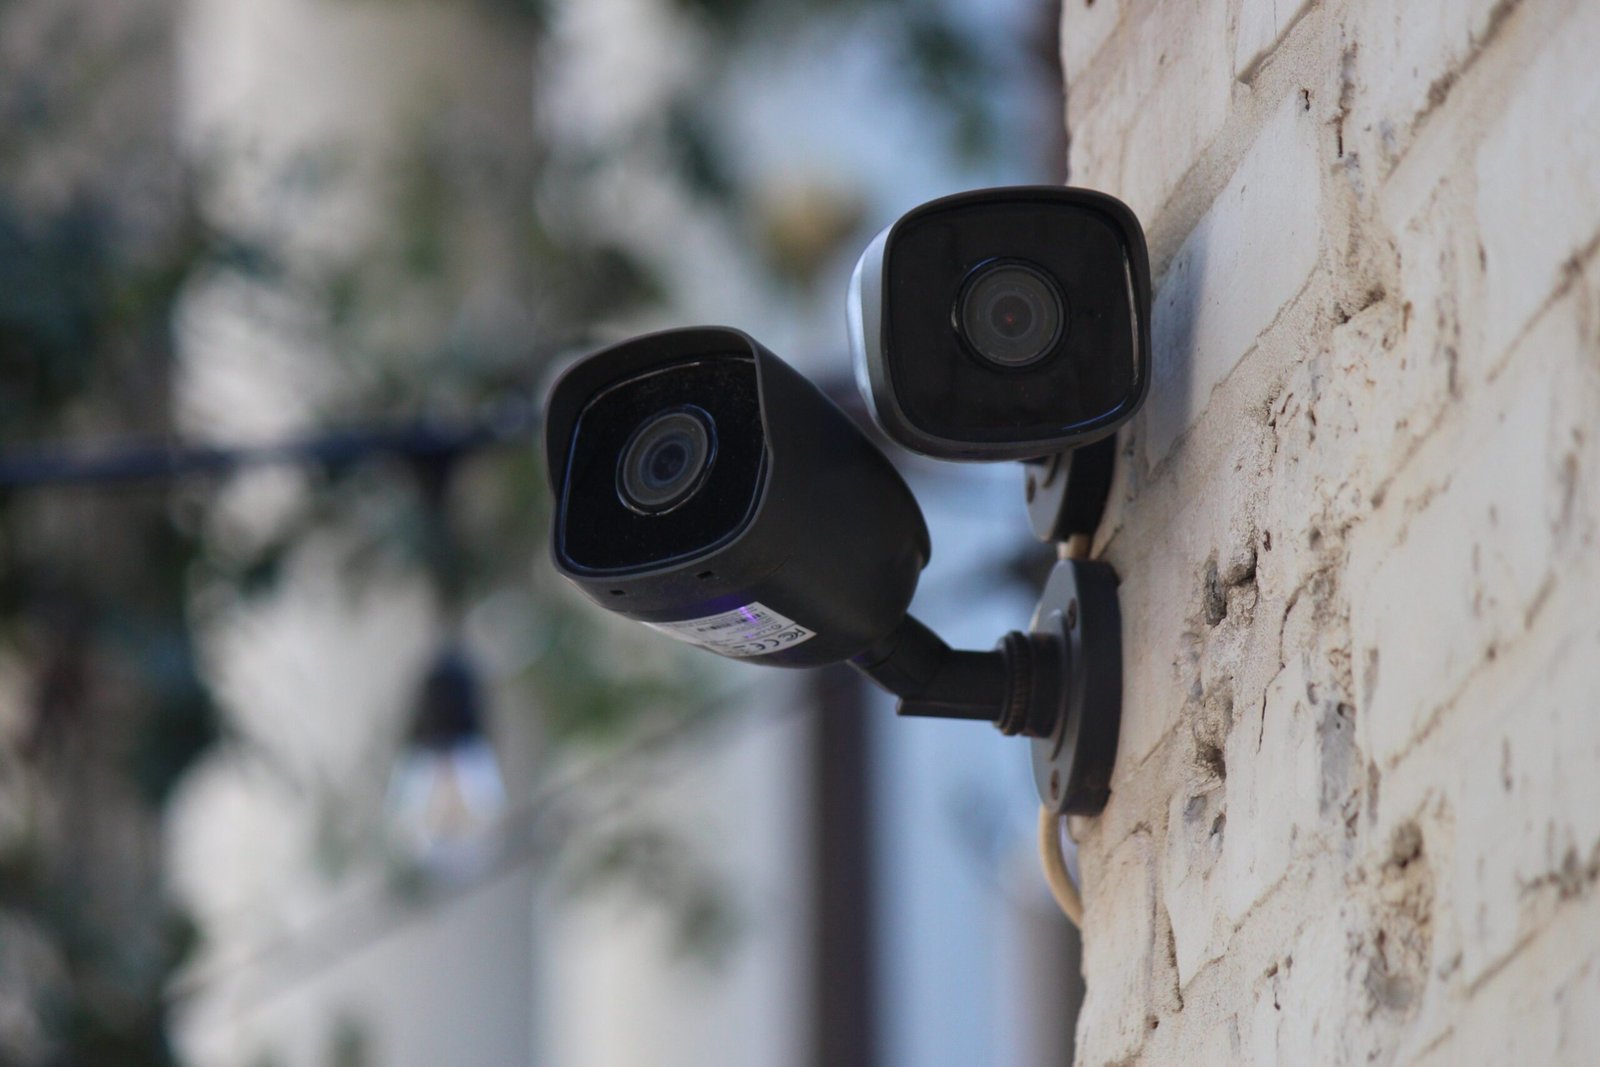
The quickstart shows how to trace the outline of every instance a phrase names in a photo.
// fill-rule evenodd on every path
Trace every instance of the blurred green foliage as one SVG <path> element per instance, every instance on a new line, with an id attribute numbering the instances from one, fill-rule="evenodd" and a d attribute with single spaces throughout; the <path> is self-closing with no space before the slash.
<path id="1" fill-rule="evenodd" d="M 194 930 L 163 900 L 158 863 L 159 812 L 181 776 L 218 736 L 211 696 L 199 679 L 184 604 L 185 573 L 200 551 L 196 538 L 173 523 L 159 494 L 116 500 L 0 496 L 0 641 L 11 670 L 27 672 L 25 716 L 6 740 L 15 773 L 0 784 L 1 800 L 29 816 L 0 842 L 0 923 L 36 937 L 37 957 L 1 995 L 34 1005 L 38 1030 L 31 1036 L 0 1033 L 0 1059 L 13 1063 L 154 1065 L 173 1062 L 164 1034 L 164 981 L 193 944 Z M 24 222 L 0 189 L 0 387 L 0 425 L 11 442 L 82 425 L 151 427 L 150 409 L 123 410 L 127 397 L 144 395 L 169 358 L 166 329 L 180 272 L 169 263 L 122 271 L 94 207 L 81 203 Z"/>

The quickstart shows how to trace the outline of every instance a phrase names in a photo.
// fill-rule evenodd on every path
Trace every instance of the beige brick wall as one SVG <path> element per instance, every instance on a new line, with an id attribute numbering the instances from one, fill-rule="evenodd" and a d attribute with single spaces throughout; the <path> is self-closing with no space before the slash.
<path id="1" fill-rule="evenodd" d="M 1146 223 L 1156 275 L 1154 388 L 1147 408 L 1125 433 L 1117 486 L 1097 547 L 1123 574 L 1127 701 L 1112 801 L 1102 818 L 1076 821 L 1085 880 L 1087 1000 L 1078 1033 L 1081 1064 L 1600 1064 L 1600 238 L 1600 3 L 1584 0 L 1066 0 L 1063 22 L 1072 182 L 1124 197 Z"/>

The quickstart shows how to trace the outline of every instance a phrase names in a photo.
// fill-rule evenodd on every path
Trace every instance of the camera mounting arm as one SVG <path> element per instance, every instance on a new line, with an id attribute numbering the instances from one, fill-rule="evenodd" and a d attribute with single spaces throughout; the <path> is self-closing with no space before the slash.
<path id="1" fill-rule="evenodd" d="M 885 690 L 900 698 L 899 715 L 989 721 L 1007 735 L 1048 736 L 1059 715 L 1053 683 L 1060 673 L 1060 652 L 1047 636 L 1009 632 L 993 651 L 954 650 L 916 618 L 907 615 L 896 629 L 874 647 L 851 660 L 851 664 Z"/>
<path id="2" fill-rule="evenodd" d="M 1059 813 L 1098 814 L 1107 800 L 1120 723 L 1121 679 L 1120 617 L 1114 572 L 1104 563 L 1064 559 L 1053 572 L 1029 632 L 1008 632 L 993 651 L 955 650 L 910 614 L 887 636 L 849 662 L 882 688 L 900 698 L 899 715 L 990 721 L 1005 734 L 1033 737 L 1033 766 L 1039 794 L 1047 808 Z"/>

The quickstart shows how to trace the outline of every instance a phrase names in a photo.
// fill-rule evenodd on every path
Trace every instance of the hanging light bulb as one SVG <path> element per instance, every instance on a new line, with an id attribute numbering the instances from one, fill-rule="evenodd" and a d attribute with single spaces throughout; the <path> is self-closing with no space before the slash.
<path id="1" fill-rule="evenodd" d="M 437 655 L 422 684 L 419 703 L 405 745 L 391 775 L 386 802 L 392 824 L 402 846 L 423 865 L 439 873 L 465 872 L 489 858 L 493 841 L 489 833 L 504 814 L 507 803 L 504 783 L 492 745 L 483 728 L 479 681 L 469 659 L 457 647 L 447 646 Z"/>

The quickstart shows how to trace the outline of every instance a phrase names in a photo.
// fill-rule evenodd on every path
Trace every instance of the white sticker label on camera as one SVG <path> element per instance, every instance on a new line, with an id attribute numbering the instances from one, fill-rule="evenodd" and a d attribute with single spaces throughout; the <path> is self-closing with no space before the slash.
<path id="1" fill-rule="evenodd" d="M 677 639 L 732 657 L 753 657 L 772 653 L 798 645 L 816 636 L 814 632 L 758 602 L 753 602 L 742 607 L 715 615 L 694 619 L 662 623 L 646 623 L 651 627 Z"/>

